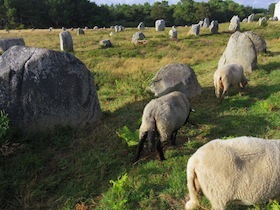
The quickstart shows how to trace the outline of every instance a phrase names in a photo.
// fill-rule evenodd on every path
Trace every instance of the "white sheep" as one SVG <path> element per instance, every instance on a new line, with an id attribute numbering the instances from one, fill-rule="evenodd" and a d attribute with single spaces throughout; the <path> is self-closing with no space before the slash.
<path id="1" fill-rule="evenodd" d="M 230 87 L 234 85 L 238 85 L 238 87 L 242 89 L 247 85 L 248 81 L 244 74 L 244 71 L 242 66 L 238 64 L 228 64 L 216 70 L 214 74 L 214 82 L 215 92 L 217 99 L 221 98 L 221 102 L 228 91 Z"/>
<path id="2" fill-rule="evenodd" d="M 166 142 L 170 139 L 173 146 L 175 143 L 176 135 L 178 130 L 187 122 L 190 112 L 190 105 L 188 100 L 186 96 L 182 93 L 178 91 L 175 91 L 160 97 L 152 100 L 145 106 L 142 117 L 142 123 L 140 127 L 139 134 L 139 142 L 135 159 L 135 161 L 139 160 L 141 151 L 143 150 L 144 143 L 147 138 L 148 140 L 149 150 L 153 149 L 155 144 L 155 140 L 158 135 L 160 139 L 157 143 L 157 150 L 159 153 L 161 161 L 165 159 L 163 152 L 162 143 Z"/>
<path id="3" fill-rule="evenodd" d="M 245 205 L 251 205 L 263 203 L 273 199 L 280 199 L 280 140 L 267 140 L 259 138 L 242 136 L 228 140 L 215 139 L 211 141 L 200 148 L 192 155 L 187 164 L 187 183 L 190 199 L 185 205 L 185 210 L 195 209 L 199 202 L 198 192 L 201 190 L 211 203 L 213 209 L 224 210 L 229 203 L 235 203 Z"/>

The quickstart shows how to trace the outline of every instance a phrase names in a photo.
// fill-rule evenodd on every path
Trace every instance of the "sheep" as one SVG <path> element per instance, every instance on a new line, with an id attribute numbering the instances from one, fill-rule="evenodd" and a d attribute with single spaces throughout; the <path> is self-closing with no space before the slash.
<path id="1" fill-rule="evenodd" d="M 152 100 L 145 106 L 142 117 L 142 122 L 139 131 L 139 142 L 135 158 L 135 162 L 139 160 L 141 151 L 143 150 L 144 143 L 148 138 L 148 147 L 151 152 L 154 147 L 156 137 L 159 137 L 160 139 L 157 143 L 157 150 L 159 154 L 161 160 L 165 160 L 162 144 L 166 142 L 170 139 L 173 146 L 175 143 L 177 132 L 187 121 L 189 117 L 190 111 L 190 106 L 189 101 L 186 96 L 182 93 L 178 91 L 174 91 L 158 98 Z"/>
<path id="2" fill-rule="evenodd" d="M 216 70 L 214 74 L 214 81 L 215 93 L 217 98 L 221 100 L 220 101 L 221 103 L 224 98 L 225 94 L 229 91 L 229 87 L 233 85 L 238 85 L 239 88 L 243 89 L 247 84 L 249 80 L 245 77 L 243 68 L 241 65 L 237 64 L 228 64 Z"/>
<path id="3" fill-rule="evenodd" d="M 217 209 L 222 210 L 226 208 L 227 204 L 232 203 L 247 205 L 254 205 L 269 201 L 271 199 L 280 199 L 280 140 L 267 140 L 259 138 L 242 136 L 228 140 L 215 139 L 211 141 L 200 148 L 189 158 L 187 165 L 187 184 L 190 200 L 185 203 L 185 210 L 195 209 L 199 202 L 198 192 L 201 190 L 211 203 L 213 209 Z"/>

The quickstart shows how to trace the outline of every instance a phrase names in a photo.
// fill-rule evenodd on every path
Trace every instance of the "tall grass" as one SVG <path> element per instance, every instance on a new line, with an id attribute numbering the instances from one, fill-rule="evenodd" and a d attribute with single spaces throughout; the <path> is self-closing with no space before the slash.
<path id="1" fill-rule="evenodd" d="M 220 57 L 224 50 L 231 34 L 227 32 L 228 24 L 220 24 L 220 34 L 210 35 L 208 29 L 202 29 L 200 36 L 189 36 L 187 27 L 178 27 L 178 41 L 170 40 L 168 36 L 169 27 L 163 32 L 157 32 L 152 28 L 144 31 L 148 44 L 135 46 L 131 42 L 131 38 L 136 29 L 128 29 L 111 37 L 109 29 L 86 31 L 84 36 L 77 36 L 75 31 L 71 32 L 74 43 L 74 55 L 84 62 L 93 74 L 95 82 L 99 87 L 98 95 L 103 112 L 103 119 L 93 127 L 77 130 L 65 128 L 46 133 L 27 135 L 15 134 L 9 138 L 10 145 L 17 144 L 9 155 L 4 156 L 0 154 L 0 209 L 103 209 L 182 209 L 187 192 L 185 170 L 188 158 L 203 144 L 213 139 L 246 135 L 267 138 L 280 139 L 280 46 L 279 39 L 280 23 L 270 21 L 267 27 L 261 28 L 256 23 L 240 25 L 242 30 L 250 30 L 264 37 L 267 43 L 267 53 L 258 55 L 258 68 L 248 76 L 251 81 L 240 97 L 236 89 L 232 88 L 229 95 L 220 106 L 215 98 L 212 78 Z M 196 111 L 190 115 L 189 123 L 179 130 L 176 147 L 167 147 L 165 153 L 168 161 L 160 162 L 156 153 L 150 154 L 145 153 L 139 164 L 131 165 L 136 147 L 126 143 L 136 138 L 144 106 L 154 97 L 146 89 L 155 73 L 164 65 L 176 62 L 189 64 L 194 70 L 203 89 L 203 94 L 191 100 L 191 105 Z M 59 29 L 51 31 L 38 29 L 34 31 L 29 30 L 11 31 L 7 33 L 0 30 L 0 37 L 23 37 L 27 46 L 33 46 L 59 50 Z M 102 39 L 110 38 L 114 47 L 109 49 L 101 48 L 97 43 Z M 200 204 L 202 209 L 210 209 L 210 203 L 203 197 Z M 272 202 L 266 206 L 256 208 L 279 208 L 279 203 Z M 242 207 L 231 206 L 230 209 L 252 209 L 253 207 Z M 5 140 L 1 138 L 0 143 L 4 144 Z"/>

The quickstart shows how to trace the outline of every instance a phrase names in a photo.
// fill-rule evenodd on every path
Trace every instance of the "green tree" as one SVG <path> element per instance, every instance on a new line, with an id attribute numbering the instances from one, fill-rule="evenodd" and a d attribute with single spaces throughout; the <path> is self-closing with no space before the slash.
<path id="1" fill-rule="evenodd" d="M 269 5 L 269 10 L 268 8 L 269 14 L 272 18 L 274 15 L 275 7 L 276 3 L 273 3 Z"/>

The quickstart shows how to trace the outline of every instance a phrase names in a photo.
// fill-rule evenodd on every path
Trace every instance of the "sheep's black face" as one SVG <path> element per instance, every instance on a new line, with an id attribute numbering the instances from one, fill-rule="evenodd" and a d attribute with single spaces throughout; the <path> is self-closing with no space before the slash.
<path id="1" fill-rule="evenodd" d="M 155 146 L 155 142 L 156 132 L 154 131 L 150 131 L 149 130 L 147 139 L 148 141 L 148 148 L 149 152 L 152 152 L 154 150 Z"/>

